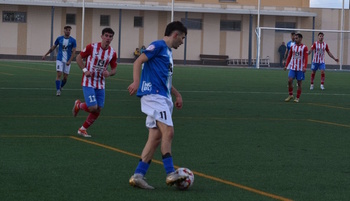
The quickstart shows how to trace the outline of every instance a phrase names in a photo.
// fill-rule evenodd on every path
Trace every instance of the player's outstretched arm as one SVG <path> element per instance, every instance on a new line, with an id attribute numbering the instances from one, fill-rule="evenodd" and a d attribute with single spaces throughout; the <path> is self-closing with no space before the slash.
<path id="1" fill-rule="evenodd" d="M 332 53 L 328 50 L 327 52 L 330 57 L 337 62 L 339 62 L 339 59 L 334 57 Z"/>
<path id="2" fill-rule="evenodd" d="M 56 47 L 56 45 L 53 45 L 48 51 L 42 58 L 42 60 L 45 60 L 46 56 L 52 52 Z"/>

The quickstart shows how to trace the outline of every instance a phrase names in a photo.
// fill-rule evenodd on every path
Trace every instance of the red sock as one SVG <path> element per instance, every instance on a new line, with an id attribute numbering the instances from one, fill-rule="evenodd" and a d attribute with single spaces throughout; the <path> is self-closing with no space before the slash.
<path id="1" fill-rule="evenodd" d="M 299 100 L 301 93 L 301 89 L 299 89 L 297 90 L 297 94 L 296 98 L 298 98 Z"/>
<path id="2" fill-rule="evenodd" d="M 293 94 L 293 87 L 289 87 L 288 90 L 289 88 L 289 95 L 292 96 Z"/>
<path id="3" fill-rule="evenodd" d="M 95 120 L 99 117 L 100 113 L 89 113 L 89 114 L 86 120 L 83 125 L 83 127 L 87 129 L 87 128 L 93 124 Z"/>
<path id="4" fill-rule="evenodd" d="M 325 79 L 325 73 L 321 73 L 321 83 L 323 86 Z"/>
<path id="5" fill-rule="evenodd" d="M 90 112 L 86 103 L 84 102 L 85 103 L 81 103 L 79 107 L 81 109 L 87 112 Z"/>
<path id="6" fill-rule="evenodd" d="M 312 72 L 311 77 L 311 84 L 315 83 L 314 82 L 315 74 L 316 73 Z"/>

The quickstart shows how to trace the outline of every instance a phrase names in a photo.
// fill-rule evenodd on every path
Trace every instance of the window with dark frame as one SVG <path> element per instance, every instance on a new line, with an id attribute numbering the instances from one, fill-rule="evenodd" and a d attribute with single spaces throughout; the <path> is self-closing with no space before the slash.
<path id="1" fill-rule="evenodd" d="M 285 28 L 296 29 L 296 23 L 294 22 L 276 22 L 275 25 L 276 28 Z M 292 30 L 288 31 L 290 30 L 276 30 L 276 32 L 293 32 Z"/>
<path id="2" fill-rule="evenodd" d="M 186 29 L 201 30 L 202 30 L 202 19 L 186 18 L 188 19 L 184 18 L 181 18 L 181 22 L 188 28 Z"/>
<path id="3" fill-rule="evenodd" d="M 134 27 L 138 27 L 142 28 L 143 26 L 143 17 L 139 16 L 134 16 Z"/>
<path id="4" fill-rule="evenodd" d="M 76 15 L 74 14 L 66 14 L 66 24 L 68 24 L 75 25 L 76 23 Z"/>
<path id="5" fill-rule="evenodd" d="M 110 15 L 101 15 L 100 18 L 100 26 L 110 26 Z"/>
<path id="6" fill-rule="evenodd" d="M 241 21 L 231 20 L 221 20 L 220 23 L 220 30 L 223 31 L 241 31 Z"/>
<path id="7" fill-rule="evenodd" d="M 26 23 L 26 16 L 27 16 L 26 12 L 9 11 L 3 11 L 2 18 L 3 18 L 2 21 L 5 22 L 24 23 Z"/>

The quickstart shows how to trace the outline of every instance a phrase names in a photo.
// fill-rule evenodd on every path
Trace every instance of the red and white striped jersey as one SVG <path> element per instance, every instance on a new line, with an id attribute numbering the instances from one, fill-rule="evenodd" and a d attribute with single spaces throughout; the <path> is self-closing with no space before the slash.
<path id="1" fill-rule="evenodd" d="M 300 71 L 303 71 L 303 68 L 307 69 L 306 68 L 308 60 L 308 49 L 306 45 L 300 44 L 298 45 L 296 44 L 292 46 L 287 59 L 286 66 L 290 66 L 288 67 L 292 70 Z"/>
<path id="2" fill-rule="evenodd" d="M 101 42 L 99 43 L 93 43 L 86 46 L 86 47 L 80 54 L 82 58 L 86 58 L 86 62 L 85 66 L 87 70 L 91 72 L 91 77 L 86 77 L 84 73 L 83 72 L 82 82 L 82 86 L 88 87 L 92 87 L 96 89 L 104 89 L 105 87 L 105 78 L 103 75 L 103 71 L 107 70 L 107 65 L 110 64 L 111 69 L 113 69 L 117 67 L 117 56 L 115 50 L 110 46 L 105 51 L 101 46 Z"/>
<path id="3" fill-rule="evenodd" d="M 327 52 L 329 51 L 328 44 L 324 43 L 326 42 L 319 43 L 321 42 L 317 41 L 311 46 L 311 50 L 315 50 L 315 54 L 313 58 L 313 63 L 325 63 L 325 54 L 326 50 Z"/>

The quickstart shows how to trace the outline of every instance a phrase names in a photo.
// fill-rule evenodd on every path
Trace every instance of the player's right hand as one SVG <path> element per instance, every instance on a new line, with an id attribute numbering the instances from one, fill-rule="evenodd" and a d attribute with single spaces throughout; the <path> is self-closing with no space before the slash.
<path id="1" fill-rule="evenodd" d="M 134 82 L 130 84 L 127 89 L 128 89 L 130 96 L 134 95 L 137 91 L 138 89 L 138 84 Z"/>
<path id="2" fill-rule="evenodd" d="M 91 72 L 89 71 L 87 71 L 84 73 L 86 77 L 91 77 Z"/>

